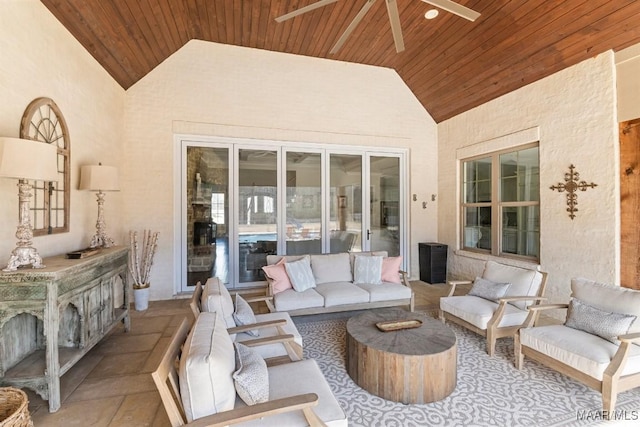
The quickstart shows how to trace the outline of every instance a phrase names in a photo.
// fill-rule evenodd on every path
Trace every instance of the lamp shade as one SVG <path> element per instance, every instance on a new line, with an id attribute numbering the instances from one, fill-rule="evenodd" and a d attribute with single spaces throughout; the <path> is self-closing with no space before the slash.
<path id="1" fill-rule="evenodd" d="M 0 137 L 0 176 L 12 178 L 48 181 L 58 181 L 59 177 L 57 166 L 57 147 L 51 144 L 43 142 L 17 138 Z"/>
<path id="2" fill-rule="evenodd" d="M 119 186 L 117 168 L 112 166 L 96 165 L 86 165 L 81 167 L 81 173 L 79 189 L 82 190 L 105 191 L 119 191 Z"/>

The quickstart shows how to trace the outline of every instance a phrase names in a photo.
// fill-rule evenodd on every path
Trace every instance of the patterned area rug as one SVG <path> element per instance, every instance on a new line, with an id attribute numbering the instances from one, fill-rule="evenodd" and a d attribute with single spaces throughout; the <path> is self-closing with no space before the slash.
<path id="1" fill-rule="evenodd" d="M 483 338 L 456 325 L 450 325 L 455 332 L 458 342 L 458 361 L 457 386 L 453 393 L 442 401 L 419 405 L 407 405 L 386 400 L 368 393 L 354 383 L 346 372 L 345 363 L 346 346 L 345 337 L 346 319 L 315 321 L 295 321 L 304 341 L 304 357 L 315 358 L 349 419 L 349 426 L 396 426 L 400 427 L 421 426 L 529 426 L 640 425 L 640 388 L 619 394 L 616 409 L 622 421 L 603 423 L 599 416 L 602 402 L 600 394 L 569 378 L 528 359 L 522 371 L 517 371 L 513 365 L 513 341 L 509 339 L 498 340 L 495 357 L 491 358 L 485 353 L 485 342 Z"/>

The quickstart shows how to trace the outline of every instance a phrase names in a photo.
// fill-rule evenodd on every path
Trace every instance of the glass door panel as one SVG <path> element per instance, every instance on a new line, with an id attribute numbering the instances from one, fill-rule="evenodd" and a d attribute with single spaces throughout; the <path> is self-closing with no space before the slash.
<path id="1" fill-rule="evenodd" d="M 229 283 L 229 187 L 229 149 L 223 148 L 188 146 L 186 150 L 187 161 L 186 170 L 186 254 L 187 287 L 193 287 L 199 281 L 204 284 L 209 277 L 216 276 L 226 284 Z"/>
<path id="2" fill-rule="evenodd" d="M 277 151 L 273 150 L 247 149 L 238 149 L 238 222 L 237 226 L 238 236 L 238 282 L 240 286 L 245 286 L 266 280 L 261 267 L 266 265 L 266 255 L 275 254 L 277 249 Z"/>
<path id="3" fill-rule="evenodd" d="M 389 256 L 400 256 L 400 227 L 401 223 L 400 200 L 400 161 L 398 157 L 369 156 L 369 207 L 368 249 L 373 251 L 378 250 L 386 250 Z"/>
<path id="4" fill-rule="evenodd" d="M 329 253 L 335 253 L 354 251 L 360 251 L 362 243 L 362 155 L 331 154 L 329 169 L 330 192 L 329 241 Z"/>
<path id="5" fill-rule="evenodd" d="M 297 152 L 286 152 L 286 242 L 286 255 L 313 254 L 322 253 L 322 224 L 321 153 Z"/>

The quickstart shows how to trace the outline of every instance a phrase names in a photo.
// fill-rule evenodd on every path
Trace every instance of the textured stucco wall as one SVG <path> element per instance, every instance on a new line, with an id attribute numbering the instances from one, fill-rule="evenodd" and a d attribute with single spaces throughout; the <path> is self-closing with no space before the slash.
<path id="1" fill-rule="evenodd" d="M 1 1 L 0 14 L 0 136 L 18 137 L 21 118 L 27 106 L 33 99 L 45 96 L 53 99 L 60 108 L 69 128 L 71 144 L 71 205 L 70 232 L 34 238 L 34 244 L 42 256 L 51 256 L 87 247 L 95 230 L 97 207 L 94 193 L 77 190 L 80 165 L 102 163 L 108 165 L 120 166 L 124 124 L 123 117 L 125 92 L 55 18 L 42 3 L 36 0 L 16 1 Z M 0 262 L 3 266 L 16 242 L 15 234 L 18 221 L 17 180 L 0 179 L 0 221 Z M 109 233 L 119 237 L 124 225 L 118 220 L 118 212 L 122 210 L 120 193 L 109 193 L 106 197 L 105 213 Z"/>
<path id="2" fill-rule="evenodd" d="M 547 295 L 553 300 L 567 302 L 570 292 L 570 278 L 580 276 L 614 284 L 619 277 L 619 153 L 617 137 L 615 81 L 615 66 L 612 52 L 607 52 L 583 62 L 441 123 L 438 127 L 439 149 L 439 239 L 455 250 L 458 246 L 458 220 L 452 213 L 457 210 L 458 182 L 456 152 L 480 143 L 527 129 L 536 128 L 540 136 L 541 270 L 549 272 L 549 285 Z M 578 194 L 579 210 L 575 219 L 571 220 L 566 211 L 565 195 L 549 189 L 551 185 L 562 182 L 570 164 L 574 164 L 582 179 L 588 182 L 595 182 L 599 186 Z M 455 277 L 472 278 L 481 272 L 485 257 L 475 257 L 461 251 L 449 252 L 449 274 Z M 489 142 L 486 149 L 492 148 Z"/>
<path id="3" fill-rule="evenodd" d="M 130 228 L 150 228 L 161 232 L 158 255 L 152 273 L 151 299 L 170 299 L 178 287 L 175 280 L 177 234 L 174 228 L 174 190 L 174 134 L 195 134 L 212 136 L 382 147 L 411 148 L 409 194 L 417 193 L 420 201 L 437 192 L 437 133 L 435 124 L 394 70 L 224 45 L 193 40 L 127 91 L 125 134 L 127 151 L 123 176 L 124 218 Z M 411 271 L 414 278 L 418 275 L 417 242 L 436 239 L 437 202 L 423 210 L 418 202 L 411 202 Z"/>

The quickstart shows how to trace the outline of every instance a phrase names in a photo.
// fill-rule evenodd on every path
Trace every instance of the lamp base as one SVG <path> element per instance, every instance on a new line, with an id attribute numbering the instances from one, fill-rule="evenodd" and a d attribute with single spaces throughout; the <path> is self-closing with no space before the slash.
<path id="1" fill-rule="evenodd" d="M 93 236 L 91 242 L 89 246 L 91 248 L 107 248 L 111 247 L 115 245 L 113 239 L 110 238 L 103 234 L 98 233 Z"/>
<path id="2" fill-rule="evenodd" d="M 7 267 L 2 270 L 5 271 L 14 271 L 18 269 L 18 267 L 26 265 L 32 265 L 32 268 L 43 268 L 46 266 L 42 263 L 42 259 L 35 248 L 29 246 L 25 247 L 17 247 L 13 250 L 8 263 Z"/>

